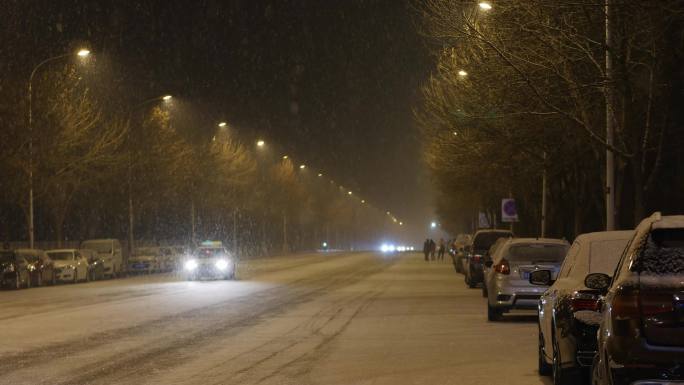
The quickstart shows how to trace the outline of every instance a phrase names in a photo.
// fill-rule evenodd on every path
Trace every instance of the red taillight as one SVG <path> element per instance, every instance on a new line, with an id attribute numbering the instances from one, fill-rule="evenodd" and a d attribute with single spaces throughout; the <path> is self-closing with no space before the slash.
<path id="1" fill-rule="evenodd" d="M 672 293 L 662 293 L 646 292 L 642 291 L 639 297 L 641 310 L 642 314 L 646 316 L 653 316 L 665 313 L 670 313 L 674 311 L 673 298 Z"/>
<path id="2" fill-rule="evenodd" d="M 482 255 L 476 254 L 472 256 L 472 261 L 475 263 L 480 263 L 481 259 L 482 259 Z"/>
<path id="3" fill-rule="evenodd" d="M 620 289 L 615 295 L 612 300 L 611 309 L 612 318 L 617 321 L 634 319 L 640 317 L 639 300 L 639 291 L 635 289 Z"/>
<path id="4" fill-rule="evenodd" d="M 600 310 L 600 300 L 596 295 L 587 293 L 575 293 L 571 300 L 572 311 L 574 312 L 584 310 L 592 311 L 596 311 Z"/>
<path id="5" fill-rule="evenodd" d="M 510 274 L 510 267 L 508 262 L 506 259 L 502 259 L 499 263 L 497 263 L 494 267 L 495 272 L 506 275 Z"/>

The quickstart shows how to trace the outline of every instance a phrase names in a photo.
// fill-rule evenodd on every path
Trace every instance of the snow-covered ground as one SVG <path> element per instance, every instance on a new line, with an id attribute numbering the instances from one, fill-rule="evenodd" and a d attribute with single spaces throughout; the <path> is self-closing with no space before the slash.
<path id="1" fill-rule="evenodd" d="M 522 384 L 551 383 L 536 374 L 536 324 L 533 312 L 509 316 L 501 323 L 488 323 L 481 291 L 467 289 L 449 263 L 425 263 L 418 254 L 387 256 L 370 253 L 338 254 L 303 255 L 284 258 L 252 260 L 239 264 L 239 281 L 182 282 L 172 274 L 14 291 L 0 291 L 0 384 Z"/>

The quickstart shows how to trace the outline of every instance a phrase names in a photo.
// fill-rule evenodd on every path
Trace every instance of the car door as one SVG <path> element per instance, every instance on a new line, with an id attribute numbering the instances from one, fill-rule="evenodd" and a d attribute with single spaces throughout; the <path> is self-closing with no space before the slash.
<path id="1" fill-rule="evenodd" d="M 552 346 L 551 337 L 559 295 L 562 295 L 564 279 L 565 281 L 573 267 L 581 248 L 581 242 L 575 241 L 568 251 L 561 267 L 555 283 L 540 297 L 540 307 L 539 322 L 542 332 L 544 340 L 545 352 L 548 357 L 551 357 L 551 353 L 546 347 Z"/>

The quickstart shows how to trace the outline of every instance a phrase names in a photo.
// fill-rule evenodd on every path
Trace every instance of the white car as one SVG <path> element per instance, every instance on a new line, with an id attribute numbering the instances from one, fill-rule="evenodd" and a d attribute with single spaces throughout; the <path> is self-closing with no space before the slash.
<path id="1" fill-rule="evenodd" d="M 184 276 L 189 280 L 205 278 L 226 279 L 234 279 L 236 266 L 234 257 L 218 242 L 213 242 L 210 244 L 205 243 L 196 250 L 194 254 L 185 260 L 183 266 Z"/>
<path id="2" fill-rule="evenodd" d="M 123 253 L 120 241 L 116 239 L 95 239 L 82 242 L 81 249 L 88 249 L 95 250 L 103 262 L 105 275 L 109 277 L 114 277 L 123 271 Z"/>
<path id="3" fill-rule="evenodd" d="M 141 247 L 135 249 L 128 262 L 128 272 L 143 272 L 149 274 L 161 271 L 162 261 L 163 256 L 159 247 Z"/>
<path id="4" fill-rule="evenodd" d="M 89 262 L 85 256 L 81 255 L 78 249 L 54 249 L 46 252 L 53 262 L 57 281 L 76 283 L 80 281 L 89 281 L 90 277 L 89 272 Z"/>

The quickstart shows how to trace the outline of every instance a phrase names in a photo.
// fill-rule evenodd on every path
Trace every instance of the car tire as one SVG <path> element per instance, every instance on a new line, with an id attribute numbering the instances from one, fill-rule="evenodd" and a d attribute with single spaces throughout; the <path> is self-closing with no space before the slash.
<path id="1" fill-rule="evenodd" d="M 543 348 L 543 342 L 542 344 L 543 338 L 541 332 L 538 332 L 538 371 L 539 375 L 544 376 L 550 376 L 552 373 L 552 365 L 547 363 L 545 359 Z"/>
<path id="2" fill-rule="evenodd" d="M 502 314 L 500 310 L 495 308 L 491 306 L 487 302 L 487 311 L 488 321 L 493 322 L 500 321 Z"/>
<path id="3" fill-rule="evenodd" d="M 14 286 L 13 288 L 16 290 L 20 290 L 22 287 L 21 282 L 20 275 L 17 273 L 15 277 L 15 281 Z"/>

